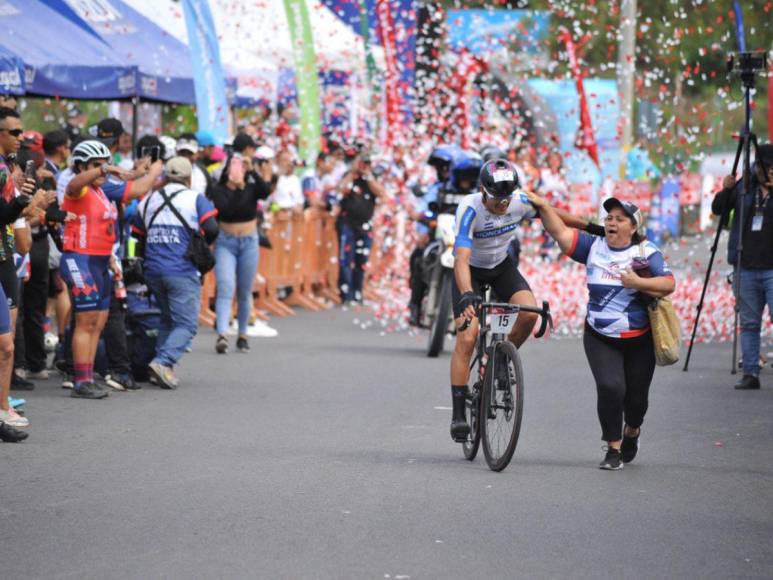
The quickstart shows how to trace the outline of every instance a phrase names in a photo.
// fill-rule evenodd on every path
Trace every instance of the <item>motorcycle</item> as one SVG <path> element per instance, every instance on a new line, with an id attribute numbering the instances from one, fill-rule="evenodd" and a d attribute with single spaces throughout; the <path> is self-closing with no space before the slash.
<path id="1" fill-rule="evenodd" d="M 455 216 L 451 214 L 438 214 L 435 231 L 435 239 L 430 242 L 424 252 L 423 259 L 424 269 L 428 290 L 422 310 L 423 314 L 422 324 L 430 329 L 427 356 L 432 358 L 436 357 L 442 352 L 446 334 L 453 331 L 452 300 L 452 287 L 454 272 L 454 259 L 453 248 L 455 237 Z"/>

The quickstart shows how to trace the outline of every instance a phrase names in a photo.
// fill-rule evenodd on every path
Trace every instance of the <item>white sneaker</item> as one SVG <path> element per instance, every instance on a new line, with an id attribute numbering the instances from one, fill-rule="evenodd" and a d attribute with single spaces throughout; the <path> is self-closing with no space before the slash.
<path id="1" fill-rule="evenodd" d="M 272 338 L 278 336 L 278 331 L 270 326 L 265 322 L 260 320 L 256 320 L 252 325 L 248 327 L 247 334 L 249 337 Z"/>
<path id="2" fill-rule="evenodd" d="M 50 376 L 48 370 L 44 369 L 36 372 L 27 371 L 26 376 L 27 380 L 48 380 Z"/>
<path id="3" fill-rule="evenodd" d="M 19 428 L 24 428 L 29 426 L 29 420 L 25 417 L 23 417 L 16 412 L 12 407 L 9 411 L 5 411 L 0 409 L 0 421 L 5 423 L 12 427 Z"/>

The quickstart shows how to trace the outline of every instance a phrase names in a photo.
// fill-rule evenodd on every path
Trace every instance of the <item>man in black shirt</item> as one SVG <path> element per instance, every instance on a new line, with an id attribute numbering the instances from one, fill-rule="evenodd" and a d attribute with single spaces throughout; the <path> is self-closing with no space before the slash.
<path id="1" fill-rule="evenodd" d="M 363 153 L 355 159 L 351 170 L 342 180 L 339 190 L 341 196 L 340 207 L 341 211 L 339 220 L 340 230 L 339 254 L 340 266 L 339 284 L 342 300 L 346 302 L 357 301 L 361 302 L 365 267 L 368 261 L 372 240 L 372 221 L 377 199 L 384 195 L 384 187 L 374 180 L 370 156 Z"/>
<path id="2" fill-rule="evenodd" d="M 773 205 L 770 201 L 770 196 L 773 191 L 773 144 L 760 145 L 758 157 L 753 166 L 750 192 L 744 196 L 742 180 L 737 181 L 735 175 L 728 175 L 723 182 L 723 188 L 712 202 L 712 212 L 725 218 L 731 210 L 735 210 L 728 247 L 728 261 L 736 267 L 736 275 L 740 276 L 740 296 L 735 298 L 740 301 L 741 341 L 743 361 L 743 377 L 734 387 L 739 390 L 760 389 L 760 384 L 758 376 L 760 371 L 759 358 L 762 315 L 766 304 L 773 314 Z M 743 237 L 742 253 L 738 264 L 738 245 L 741 230 Z M 736 218 L 742 213 L 744 220 L 742 227 Z"/>

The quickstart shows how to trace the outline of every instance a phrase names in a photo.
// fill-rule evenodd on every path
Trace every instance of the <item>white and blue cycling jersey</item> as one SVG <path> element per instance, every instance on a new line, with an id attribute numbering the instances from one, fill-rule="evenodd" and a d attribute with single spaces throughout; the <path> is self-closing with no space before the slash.
<path id="1" fill-rule="evenodd" d="M 505 260 L 510 242 L 515 235 L 517 227 L 523 220 L 537 217 L 537 211 L 529 201 L 525 193 L 516 190 L 505 214 L 499 215 L 490 212 L 484 207 L 481 192 L 466 196 L 458 206 L 456 214 L 456 231 L 455 248 L 471 248 L 470 265 L 477 268 L 492 269 Z"/>
<path id="2" fill-rule="evenodd" d="M 573 260 L 587 265 L 587 282 L 589 294 L 586 321 L 595 331 L 603 335 L 616 338 L 632 338 L 643 334 L 649 330 L 649 320 L 645 296 L 633 289 L 624 288 L 620 279 L 620 274 L 623 270 L 630 269 L 634 258 L 641 257 L 641 250 L 637 243 L 622 249 L 610 248 L 604 237 L 598 237 L 576 230 L 572 247 L 568 254 Z M 673 276 L 661 252 L 653 243 L 646 241 L 642 245 L 652 277 Z"/>

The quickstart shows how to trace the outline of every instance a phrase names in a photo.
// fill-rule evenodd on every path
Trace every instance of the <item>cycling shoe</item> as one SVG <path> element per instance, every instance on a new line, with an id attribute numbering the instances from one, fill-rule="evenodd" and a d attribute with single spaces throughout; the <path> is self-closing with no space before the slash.
<path id="1" fill-rule="evenodd" d="M 458 419 L 456 420 L 452 420 L 450 430 L 451 435 L 452 439 L 456 442 L 467 442 L 470 432 L 470 427 L 466 420 L 462 419 Z"/>

